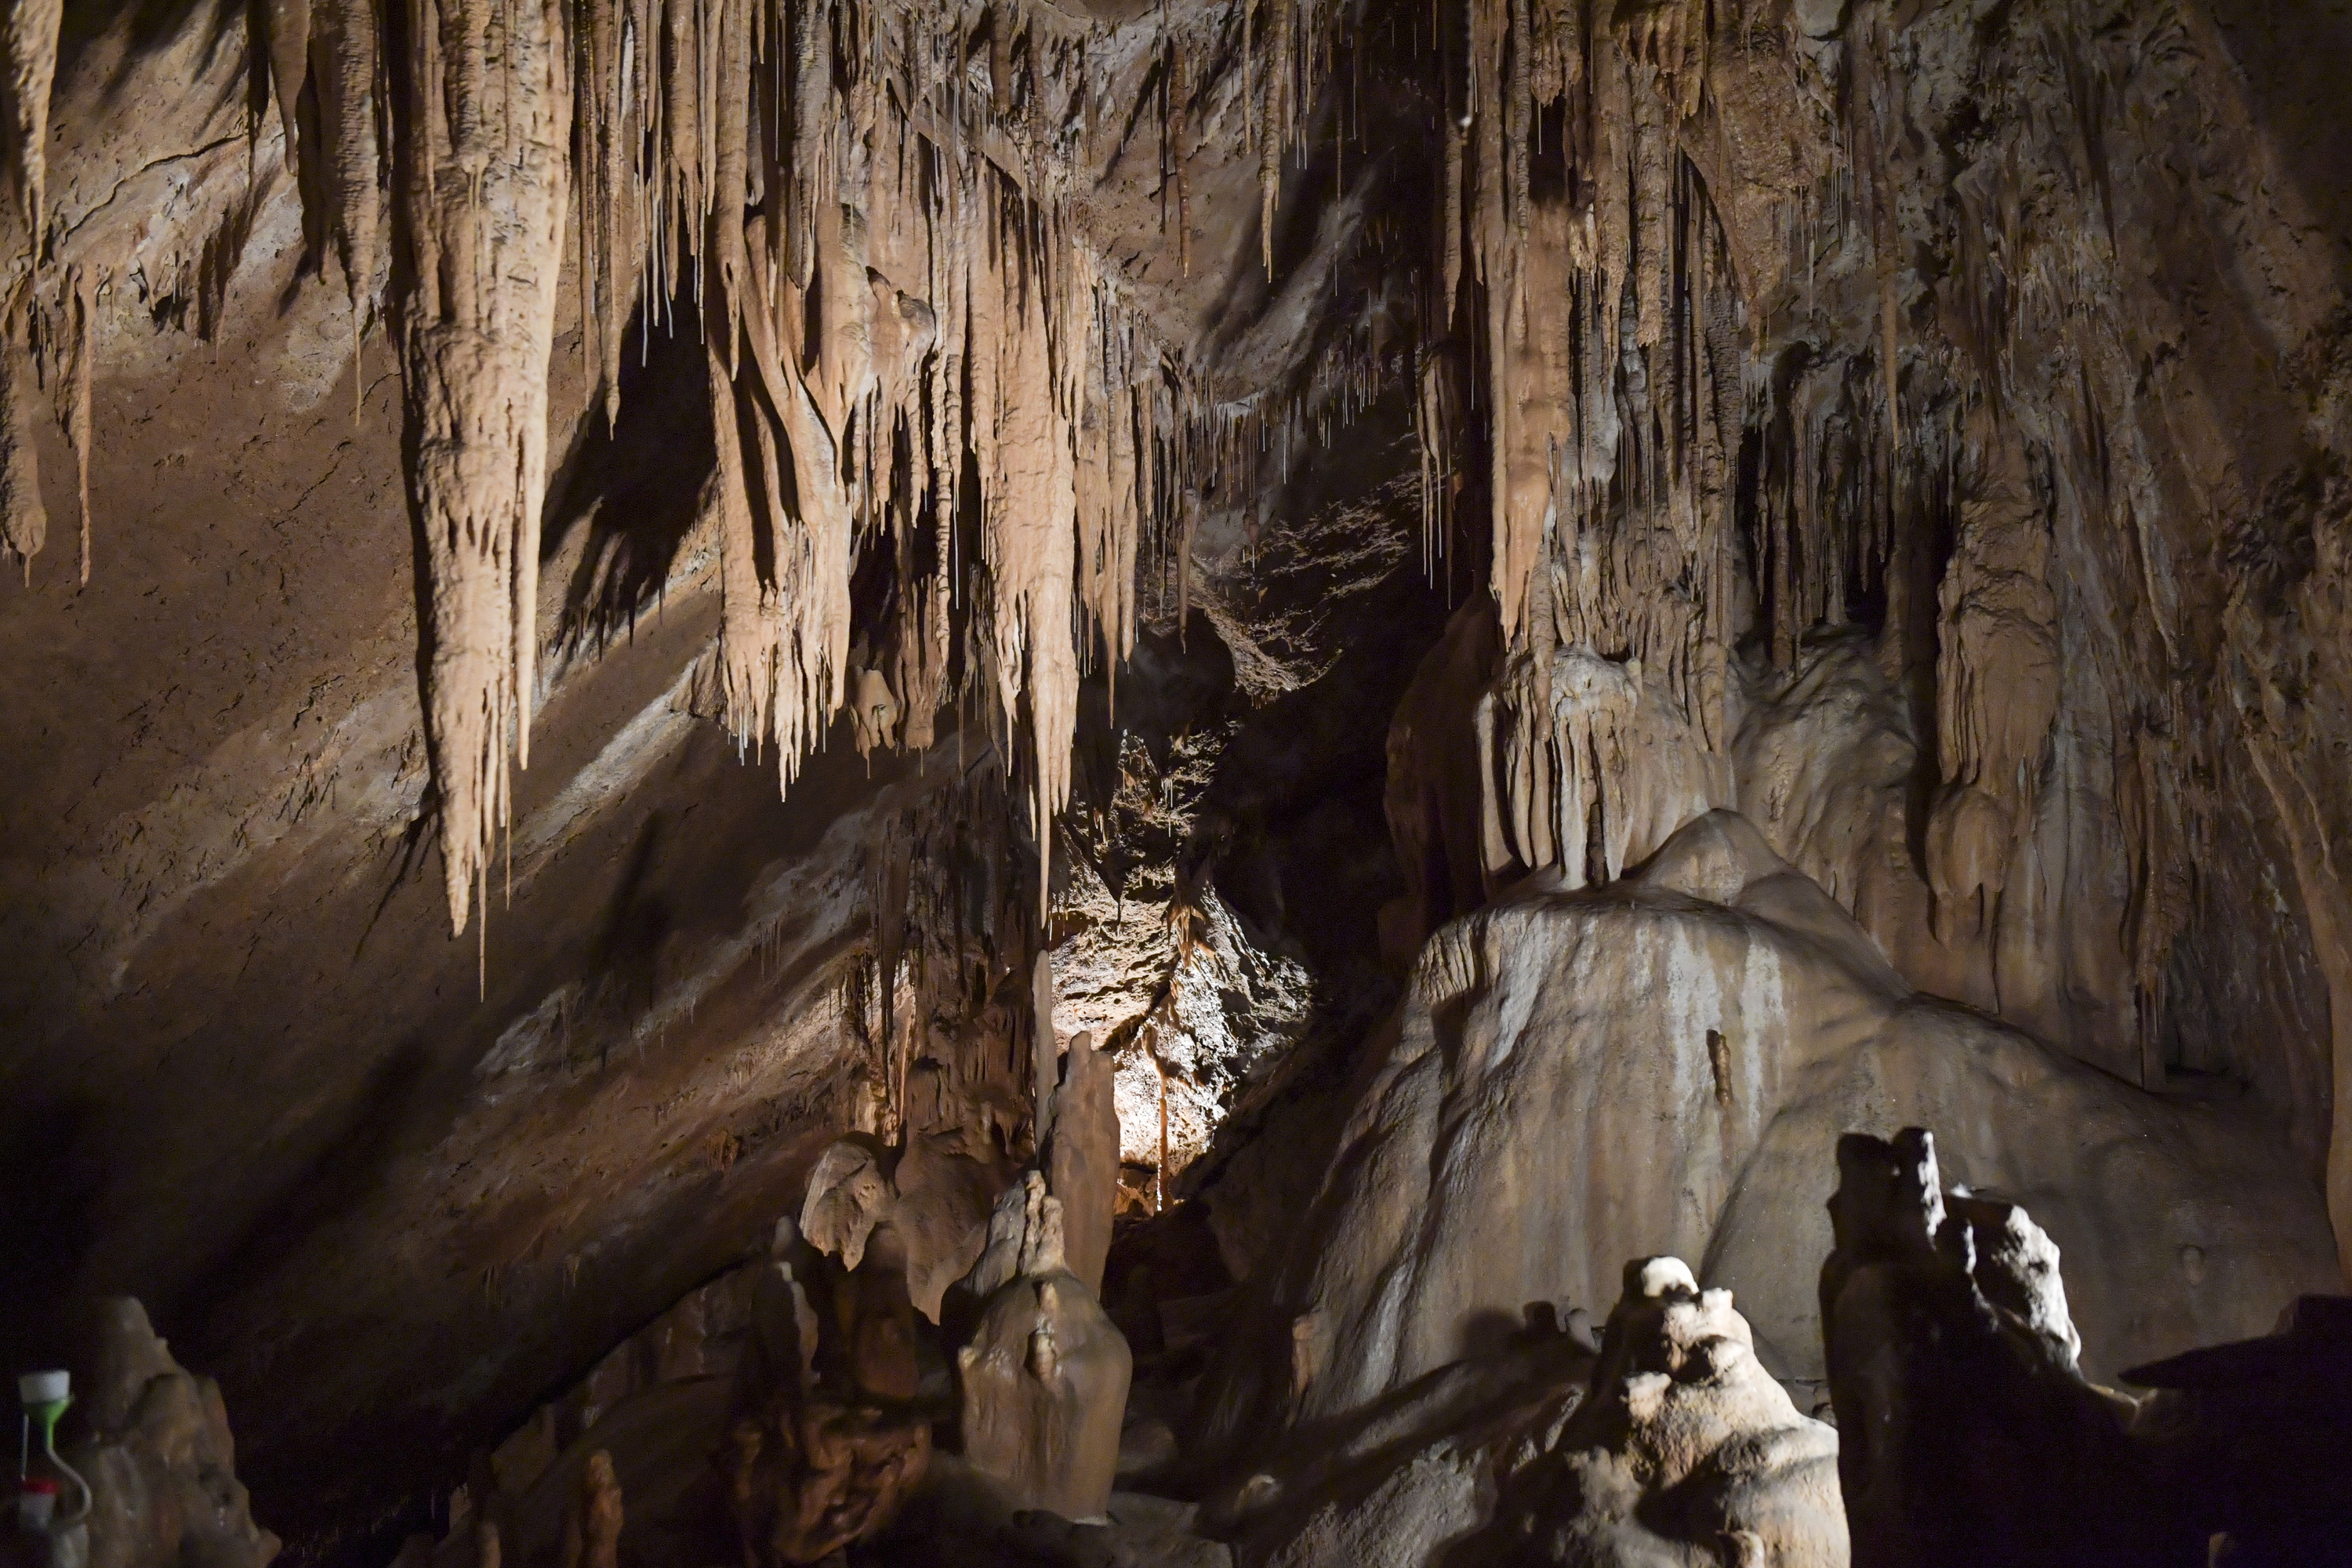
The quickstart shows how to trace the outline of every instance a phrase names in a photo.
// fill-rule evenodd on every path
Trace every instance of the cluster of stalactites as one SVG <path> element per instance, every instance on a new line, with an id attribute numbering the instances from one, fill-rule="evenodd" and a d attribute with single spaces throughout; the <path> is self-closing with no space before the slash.
<path id="1" fill-rule="evenodd" d="M 685 93 L 638 95 L 659 109 L 654 174 L 589 200 L 591 210 L 618 210 L 634 184 L 646 193 L 656 272 L 698 290 L 714 404 L 725 597 L 720 677 L 729 723 L 743 744 L 775 747 L 786 784 L 856 681 L 861 743 L 889 737 L 924 745 L 947 689 L 958 607 L 968 607 L 983 696 L 1013 755 L 1012 731 L 1025 725 L 1033 763 L 1032 823 L 1041 845 L 1066 799 L 1081 661 L 1093 647 L 1116 661 L 1133 646 L 1136 541 L 1160 494 L 1166 397 L 1161 356 L 1074 231 L 1045 125 L 1066 122 L 1086 84 L 1081 54 L 1032 28 L 1012 52 L 1003 100 L 983 98 L 962 71 L 965 42 L 928 33 L 921 20 L 826 5 L 777 7 L 704 0 L 689 26 L 706 31 L 663 47 L 751 89 L 719 96 L 709 117 Z M 858 539 L 894 535 L 903 567 L 928 554 L 929 572 L 901 584 L 896 657 L 887 671 L 853 671 L 848 580 Z M 960 533 L 969 481 L 976 479 L 977 541 Z M 625 61 L 633 21 L 616 25 Z"/>
<path id="2" fill-rule="evenodd" d="M 505 758 L 509 734 L 526 765 L 535 671 L 540 519 L 545 486 L 549 370 L 569 191 L 572 86 L 563 0 L 416 0 L 403 40 L 408 98 L 400 107 L 404 178 L 394 194 L 409 286 L 393 315 L 402 366 L 412 509 L 418 523 L 426 586 L 424 689 L 427 736 L 440 794 L 446 889 L 455 930 L 464 930 L 471 893 L 486 891 L 496 832 L 508 825 L 510 796 Z"/>
<path id="3" fill-rule="evenodd" d="M 1132 647 L 1139 537 L 1169 492 L 1192 410 L 1161 348 L 1079 236 L 1071 213 L 1118 52 L 1058 14 L 1006 4 L 975 15 L 836 0 L 272 0 L 264 12 L 268 59 L 314 245 L 341 260 L 358 342 L 383 271 L 375 247 L 392 147 L 404 150 L 391 212 L 404 288 L 387 310 L 399 342 L 425 562 L 424 692 L 442 816 L 452 921 L 462 930 L 508 812 L 507 745 L 527 761 L 536 634 L 535 575 L 554 280 L 572 244 L 591 376 L 614 420 L 629 324 L 698 331 L 709 357 L 719 471 L 708 498 L 723 545 L 722 688 L 727 722 L 747 749 L 775 748 L 784 783 L 853 692 L 861 743 L 928 744 L 943 701 L 978 698 L 1006 740 L 1027 730 L 1037 842 L 1066 799 L 1078 678 L 1097 654 L 1115 663 Z M 1249 125 L 1272 198 L 1328 31 L 1304 0 L 1270 0 L 1242 12 Z M 853 643 L 848 587 L 856 550 L 887 535 L 899 555 L 899 626 Z"/>
<path id="4" fill-rule="evenodd" d="M 1418 422 L 1424 440 L 1454 438 L 1461 422 L 1454 364 L 1480 365 L 1491 462 L 1492 587 L 1524 690 L 1508 704 L 1530 728 L 1516 763 L 1497 752 L 1488 759 L 1510 798 L 1499 808 L 1517 853 L 1582 862 L 1587 816 L 1603 823 L 1644 760 L 1613 738 L 1628 731 L 1619 706 L 1664 700 L 1707 750 L 1728 750 L 1725 707 L 1736 578 L 1732 504 L 1742 412 L 1741 302 L 1717 216 L 1679 140 L 1696 107 L 1707 45 L 1705 5 L 1668 4 L 1612 25 L 1606 5 L 1530 6 L 1520 0 L 1470 0 L 1445 34 L 1444 314 L 1479 334 L 1478 353 L 1425 357 Z M 1570 683 L 1580 694 L 1550 691 L 1557 648 L 1578 668 L 1613 659 L 1651 677 Z M 1451 457 L 1425 460 L 1424 496 L 1449 504 Z M 1528 759 L 1558 749 L 1550 766 Z"/>

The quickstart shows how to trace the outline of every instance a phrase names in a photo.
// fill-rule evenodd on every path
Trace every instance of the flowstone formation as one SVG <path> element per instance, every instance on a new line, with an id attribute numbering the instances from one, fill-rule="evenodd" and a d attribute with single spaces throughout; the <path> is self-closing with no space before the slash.
<path id="1" fill-rule="evenodd" d="M 1707 1279 L 1738 1291 L 1760 1360 L 1775 1376 L 1817 1385 L 1822 1375 L 1812 1264 L 1831 1240 L 1811 1196 L 1842 1134 L 1930 1120 L 1969 1128 L 1969 1178 L 2032 1198 L 2071 1257 L 2091 1261 L 2074 1302 L 2104 1371 L 2179 1345 L 2257 1331 L 2300 1292 L 2336 1289 L 2334 1250 L 2320 1200 L 2256 1122 L 2147 1095 L 1979 1014 L 1910 991 L 1843 909 L 1768 849 L 1744 818 L 1717 811 L 1682 827 L 1637 874 L 1596 892 L 1541 878 L 1437 934 L 1419 958 L 1408 998 L 1375 1045 L 1375 1061 L 1301 1235 L 1270 1284 L 1264 1327 L 1228 1358 L 1212 1421 L 1229 1438 L 1370 1407 L 1455 1358 L 1464 1324 L 1539 1300 L 1590 1304 L 1608 1292 L 1608 1259 L 1657 1241 L 1705 1260 Z"/>

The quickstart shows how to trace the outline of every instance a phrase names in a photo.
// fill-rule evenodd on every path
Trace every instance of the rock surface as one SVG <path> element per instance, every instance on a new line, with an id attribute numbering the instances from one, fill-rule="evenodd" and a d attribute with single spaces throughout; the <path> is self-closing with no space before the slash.
<path id="1" fill-rule="evenodd" d="M 2129 1088 L 1979 1015 L 1909 992 L 1850 917 L 1734 816 L 1717 812 L 1684 828 L 1636 875 L 1601 891 L 1570 894 L 1537 882 L 1432 938 L 1297 1247 L 1273 1292 L 1275 1331 L 1235 1352 L 1217 1416 L 1234 1437 L 1266 1419 L 1307 1420 L 1361 1408 L 1454 1358 L 1470 1326 L 1537 1300 L 1586 1305 L 1603 1296 L 1605 1258 L 1669 1247 L 1702 1260 L 1705 1279 L 1738 1290 L 1762 1363 L 1776 1375 L 1806 1383 L 1822 1377 L 1812 1261 L 1828 1251 L 1820 1176 L 1841 1133 L 1935 1117 L 1969 1131 L 1965 1175 L 2031 1201 L 2079 1269 L 2074 1304 L 2097 1369 L 2263 1326 L 2297 1293 L 2335 1288 L 2334 1249 L 2316 1194 L 2260 1127 L 2206 1105 L 2173 1103 Z"/>
<path id="2" fill-rule="evenodd" d="M 1746 1323 L 1724 1289 L 1701 1290 L 1681 1260 L 1663 1257 L 1627 1264 L 1624 1293 L 1611 1314 L 1591 1394 L 1559 1435 L 1550 1454 L 1521 1471 L 1486 1547 L 1494 1560 L 1610 1568 L 1663 1564 L 1843 1568 L 1849 1560 L 1845 1508 L 1839 1490 L 1838 1431 L 1797 1412 L 1787 1393 L 1757 1362 Z"/>
<path id="3" fill-rule="evenodd" d="M 2352 1526 L 2352 1498 L 2333 1458 L 2352 1428 L 2352 1299 L 2302 1297 L 2271 1337 L 2196 1350 L 2128 1375 L 2164 1392 L 2138 1400 L 2084 1380 L 2075 1363 L 2082 1339 L 2068 1316 L 2058 1249 L 2021 1206 L 1943 1186 L 1935 1139 L 1913 1127 L 1888 1140 L 1853 1134 L 1838 1146 L 1839 1185 L 1830 1205 L 1838 1241 L 1820 1277 L 1830 1385 L 1842 1438 L 1839 1465 L 1857 1566 L 1911 1565 L 2314 1562 L 2339 1551 Z"/>

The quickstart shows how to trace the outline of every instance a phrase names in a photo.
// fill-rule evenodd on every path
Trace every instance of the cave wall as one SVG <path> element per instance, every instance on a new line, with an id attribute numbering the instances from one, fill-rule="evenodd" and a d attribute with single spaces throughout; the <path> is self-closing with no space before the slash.
<path id="1" fill-rule="evenodd" d="M 792 354 L 716 331 L 730 245 L 613 226 L 614 166 L 572 168 L 552 206 L 550 120 L 530 199 L 570 237 L 521 306 L 545 409 L 499 438 L 546 461 L 481 533 L 504 578 L 437 565 L 415 404 L 446 362 L 397 320 L 433 259 L 401 145 L 367 179 L 287 156 L 349 61 L 330 53 L 289 121 L 265 26 L 227 0 L 70 7 L 43 153 L 47 246 L 10 230 L 11 462 L 37 461 L 49 537 L 0 580 L 9 788 L 0 807 L 9 1249 L 42 1281 L 13 1343 L 68 1294 L 131 1289 L 230 1391 L 259 1494 L 291 1534 L 392 1509 L 760 1237 L 832 1131 L 893 1125 L 908 1064 L 933 1049 L 982 1092 L 1009 1060 L 1038 905 L 1067 975 L 1093 931 L 1130 971 L 1084 1025 L 1116 1035 L 1131 1124 L 1169 1060 L 1191 1098 L 1184 1152 L 1243 1272 L 1310 1188 L 1360 1051 L 1423 938 L 1534 870 L 1609 881 L 1706 806 L 1736 805 L 1861 921 L 1903 973 L 2137 1085 L 2254 1114 L 2352 1225 L 2352 910 L 2335 856 L 2347 837 L 2346 134 L 2332 97 L 2347 23 L 2325 5 L 2258 18 L 2088 0 L 1440 7 L 1237 4 L 978 11 L 917 35 L 959 58 L 969 138 L 845 87 L 821 142 L 864 256 L 826 250 Z M 1025 328 L 993 339 L 1063 424 L 962 447 L 932 422 L 955 377 L 908 345 L 952 310 L 942 256 L 998 258 L 929 192 L 877 176 L 947 147 L 1061 226 L 1002 253 L 1047 270 L 1104 375 L 1079 396 Z M 432 730 L 438 584 L 489 586 L 468 690 L 508 690 L 481 731 Z M 865 475 L 818 516 L 807 389 L 827 436 L 865 440 Z M 840 353 L 896 321 L 904 363 L 852 398 Z M 1115 506 L 1076 503 L 1087 458 L 1156 468 Z M 794 270 L 777 183 L 742 195 L 774 237 L 762 287 Z M 1098 416 L 1116 392 L 1154 434 L 1119 457 Z M 1195 971 L 1164 913 L 1182 903 L 1216 927 Z M 1281 997 L 1229 1008 L 1223 973 L 1255 964 Z M 911 844 L 953 872 L 902 905 Z M 564 89 L 601 121 L 593 48 Z M 787 579 L 780 549 L 823 549 L 824 578 Z M 530 708 L 529 767 L 506 764 L 516 702 Z M 352 120 L 399 132 L 412 110 L 384 97 Z M 1017 461 L 1042 440 L 1072 464 L 1043 480 Z M 718 174 L 666 142 L 664 179 Z"/>

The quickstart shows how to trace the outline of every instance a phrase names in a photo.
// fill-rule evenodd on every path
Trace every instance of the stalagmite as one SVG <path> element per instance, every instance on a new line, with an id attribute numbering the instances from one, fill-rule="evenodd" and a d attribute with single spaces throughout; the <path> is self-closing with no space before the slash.
<path id="1" fill-rule="evenodd" d="M 1111 1241 L 1119 1167 L 1120 1129 L 1115 1100 L 1115 1067 L 1108 1054 L 1097 1049 L 1092 1035 L 1083 1031 L 1074 1037 L 1064 1057 L 1045 1161 L 1048 1186 L 1063 1209 L 1066 1260 L 1071 1272 L 1099 1293 Z"/>
<path id="2" fill-rule="evenodd" d="M 1073 1520 L 1099 1516 L 1110 1496 L 1132 1366 L 1130 1349 L 1090 1289 L 1065 1266 L 1060 1206 L 1033 1172 L 1024 1184 L 1029 1222 L 1017 1245 L 1018 1272 L 988 1294 L 971 1341 L 959 1352 L 964 1450 L 970 1463 L 1004 1487 L 1016 1507 L 1045 1509 Z M 992 1224 L 991 1251 L 979 1268 L 992 1271 L 1009 1252 L 998 1245 L 1005 1227 Z"/>
<path id="3" fill-rule="evenodd" d="M 410 96 L 394 106 L 407 160 L 396 216 L 412 284 L 396 314 L 411 452 L 411 497 L 428 597 L 420 616 L 425 662 L 420 678 L 441 805 L 445 876 L 453 929 L 463 931 L 473 889 L 486 887 L 495 833 L 508 822 L 509 736 L 526 765 L 537 635 L 536 579 L 546 468 L 547 381 L 568 186 L 572 82 L 560 0 L 425 0 L 415 14 L 404 63 Z"/>
<path id="4" fill-rule="evenodd" d="M 578 1491 L 566 1515 L 562 1550 L 562 1568 L 617 1568 L 619 1539 L 624 1526 L 623 1497 L 611 1454 L 602 1449 L 590 1453 L 581 1472 Z M 496 1568 L 495 1535 L 488 1552 L 488 1568 Z"/>

